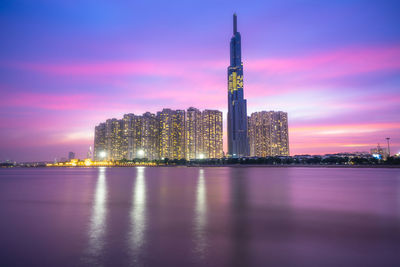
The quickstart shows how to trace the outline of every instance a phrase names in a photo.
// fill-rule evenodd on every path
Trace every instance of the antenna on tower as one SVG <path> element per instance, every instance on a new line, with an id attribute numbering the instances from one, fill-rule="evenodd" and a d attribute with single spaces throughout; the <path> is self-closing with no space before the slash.
<path id="1" fill-rule="evenodd" d="M 235 12 L 233 15 L 233 34 L 236 34 L 237 32 L 237 15 Z"/>
<path id="2" fill-rule="evenodd" d="M 390 137 L 387 137 L 386 140 L 387 140 L 388 150 L 388 157 L 390 157 L 390 145 L 389 140 L 390 142 Z"/>

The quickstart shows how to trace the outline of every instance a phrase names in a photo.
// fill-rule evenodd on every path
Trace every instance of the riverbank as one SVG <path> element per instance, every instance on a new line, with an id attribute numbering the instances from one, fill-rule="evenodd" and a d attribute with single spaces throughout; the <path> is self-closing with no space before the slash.
<path id="1" fill-rule="evenodd" d="M 159 165 L 151 164 L 153 165 L 145 164 L 128 164 L 124 165 L 120 164 L 118 165 L 106 165 L 86 166 L 82 165 L 76 166 L 42 166 L 44 165 L 36 166 L 3 166 L 0 168 L 93 168 L 102 167 L 115 168 L 119 168 L 150 167 L 155 167 L 153 168 L 162 167 L 188 167 L 192 168 L 207 167 L 207 168 L 212 167 L 216 168 L 219 167 L 244 168 L 260 167 L 265 168 L 400 168 L 400 165 L 321 165 L 306 165 L 308 164 L 300 165 L 294 165 L 280 164 L 275 165 L 255 164 L 217 164 L 199 164 L 177 165 Z"/>

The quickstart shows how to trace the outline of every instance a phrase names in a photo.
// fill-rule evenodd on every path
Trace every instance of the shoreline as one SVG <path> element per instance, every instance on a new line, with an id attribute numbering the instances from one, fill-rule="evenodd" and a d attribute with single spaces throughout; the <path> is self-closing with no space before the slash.
<path id="1" fill-rule="evenodd" d="M 56 168 L 96 168 L 100 167 L 117 168 L 124 168 L 147 167 L 155 168 L 160 167 L 179 167 L 200 168 L 211 167 L 216 168 L 220 167 L 241 168 L 250 168 L 255 167 L 260 168 L 258 167 L 267 168 L 384 168 L 393 169 L 400 168 L 400 165 L 283 165 L 285 164 L 279 165 L 250 164 L 246 165 L 240 164 L 232 164 L 214 165 L 210 165 L 207 164 L 203 165 L 166 165 L 150 166 L 146 165 L 124 166 L 72 166 L 21 166 L 5 167 L 1 167 L 0 169 L 4 169 L 35 168 L 47 168 L 51 169 Z"/>

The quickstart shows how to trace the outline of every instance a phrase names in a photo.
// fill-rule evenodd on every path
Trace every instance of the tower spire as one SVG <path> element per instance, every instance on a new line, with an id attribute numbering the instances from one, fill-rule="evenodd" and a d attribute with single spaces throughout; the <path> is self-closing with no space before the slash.
<path id="1" fill-rule="evenodd" d="M 237 16 L 235 12 L 233 15 L 233 34 L 236 34 L 237 30 Z"/>
<path id="2" fill-rule="evenodd" d="M 230 42 L 230 65 L 228 68 L 228 132 L 228 154 L 232 157 L 244 157 L 249 155 L 249 147 L 247 129 L 247 102 L 244 98 L 243 85 L 243 65 L 241 59 L 241 36 L 237 29 L 237 14 L 233 13 L 233 35 Z"/>

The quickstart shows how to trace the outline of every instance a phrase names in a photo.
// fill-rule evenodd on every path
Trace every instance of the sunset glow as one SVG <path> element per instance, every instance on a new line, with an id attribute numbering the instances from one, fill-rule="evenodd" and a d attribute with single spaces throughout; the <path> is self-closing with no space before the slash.
<path id="1" fill-rule="evenodd" d="M 243 37 L 244 90 L 249 114 L 262 110 L 279 110 L 288 112 L 289 126 L 290 154 L 319 154 L 340 152 L 367 151 L 378 144 L 385 145 L 387 136 L 391 138 L 392 151 L 400 151 L 400 31 L 398 15 L 399 3 L 392 1 L 361 2 L 357 1 L 324 1 L 324 5 L 287 1 L 286 5 L 278 1 L 269 1 L 240 8 L 240 1 L 198 3 L 189 5 L 178 2 L 159 2 L 160 7 L 154 12 L 154 3 L 140 3 L 104 1 L 82 3 L 79 9 L 68 1 L 11 1 L 0 8 L 0 22 L 8 27 L 1 33 L 0 56 L 0 160 L 34 161 L 65 157 L 69 151 L 75 151 L 82 159 L 93 142 L 94 126 L 111 117 L 121 118 L 124 113 L 142 114 L 147 111 L 155 112 L 163 108 L 184 109 L 194 106 L 200 109 L 218 109 L 224 112 L 224 125 L 226 121 L 227 102 L 226 67 L 229 63 L 228 46 L 232 12 L 236 11 L 240 16 L 240 30 Z M 226 134 L 224 138 L 226 152 Z"/>

